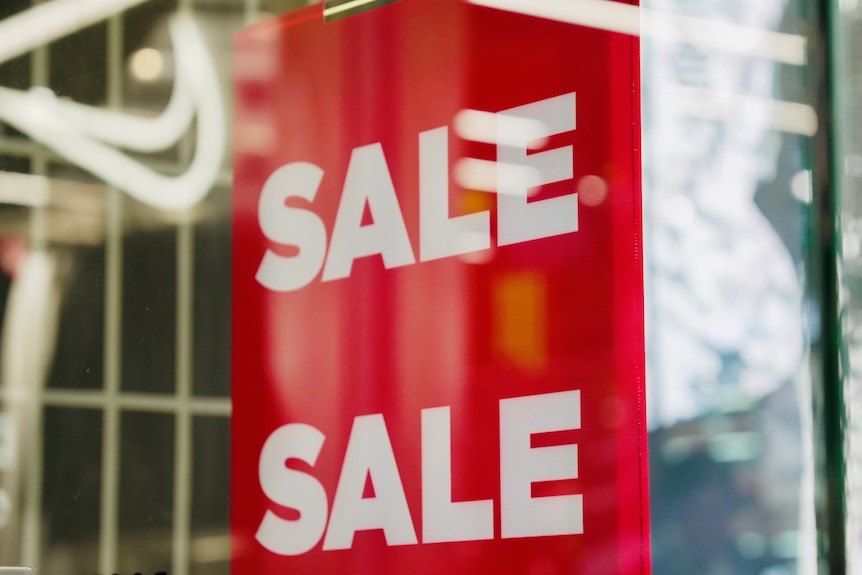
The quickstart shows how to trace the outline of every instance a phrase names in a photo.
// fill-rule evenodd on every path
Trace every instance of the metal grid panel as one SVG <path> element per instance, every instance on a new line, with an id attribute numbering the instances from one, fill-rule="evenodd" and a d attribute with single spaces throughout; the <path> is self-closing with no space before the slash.
<path id="1" fill-rule="evenodd" d="M 124 285 L 124 269 L 137 263 L 126 259 L 125 240 L 136 231 L 132 222 L 147 210 L 115 188 L 103 187 L 104 300 L 102 304 L 103 332 L 101 356 L 102 383 L 99 389 L 46 387 L 45 381 L 30 382 L 23 396 L 4 382 L 0 382 L 0 403 L 7 405 L 17 402 L 28 409 L 20 435 L 31 439 L 21 459 L 24 466 L 20 524 L 20 562 L 40 570 L 58 567 L 47 562 L 45 487 L 63 478 L 45 476 L 45 408 L 67 410 L 96 410 L 101 413 L 99 524 L 93 567 L 100 573 L 122 572 L 124 546 L 121 537 L 120 510 L 125 501 L 121 475 L 121 461 L 137 454 L 121 452 L 124 413 L 160 413 L 172 416 L 174 435 L 170 569 L 171 574 L 184 575 L 192 570 L 195 552 L 193 537 L 193 483 L 195 476 L 194 428 L 197 417 L 229 418 L 231 402 L 226 395 L 196 396 L 194 364 L 208 359 L 194 356 L 209 351 L 195 342 L 195 282 L 225 281 L 226 277 L 202 277 L 196 267 L 196 231 L 201 215 L 190 213 L 160 219 L 160 226 L 174 235 L 175 280 L 173 374 L 173 393 L 123 389 L 124 340 L 135 327 L 124 326 L 123 303 L 136 296 L 135 286 Z M 103 104 L 121 110 L 125 103 L 127 61 L 124 14 L 115 15 L 87 34 L 104 34 L 105 60 Z M 237 26 L 257 20 L 263 11 L 281 11 L 299 2 L 262 2 L 258 0 L 233 0 L 214 3 L 201 0 L 180 0 L 170 8 L 210 17 L 215 13 L 236 22 Z M 0 134 L 0 155 L 35 175 L 51 176 L 53 166 L 66 164 L 57 154 L 15 133 Z M 28 224 L 30 251 L 52 251 L 62 247 L 52 240 L 47 207 L 30 207 Z M 205 202 L 202 218 L 215 219 L 221 233 L 229 234 L 227 211 L 230 170 L 225 166 L 216 186 L 222 190 L 219 197 Z M 51 45 L 42 45 L 29 54 L 29 86 L 52 86 Z M 185 137 L 176 150 L 179 164 L 187 163 L 193 151 L 191 138 Z M 217 535 L 202 539 L 200 543 L 219 544 L 227 537 L 228 524 L 211 526 Z M 162 156 L 143 160 L 162 172 L 179 169 Z M 219 60 L 220 76 L 229 76 L 229 60 Z M 227 492 L 222 493 L 224 499 L 207 504 L 227 506 Z M 69 74 L 87 74 L 87 70 L 67 70 Z M 87 543 L 80 544 L 83 556 L 87 554 Z M 218 40 L 229 45 L 229 35 Z"/>

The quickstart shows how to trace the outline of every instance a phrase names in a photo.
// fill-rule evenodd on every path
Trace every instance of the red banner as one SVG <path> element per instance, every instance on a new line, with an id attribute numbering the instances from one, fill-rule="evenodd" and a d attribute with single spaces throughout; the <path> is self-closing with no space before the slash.
<path id="1" fill-rule="evenodd" d="M 233 571 L 236 575 L 300 574 L 643 574 L 649 572 L 640 193 L 638 42 L 634 37 L 445 0 L 404 0 L 325 24 L 320 4 L 246 29 L 235 39 L 235 130 L 232 495 Z"/>

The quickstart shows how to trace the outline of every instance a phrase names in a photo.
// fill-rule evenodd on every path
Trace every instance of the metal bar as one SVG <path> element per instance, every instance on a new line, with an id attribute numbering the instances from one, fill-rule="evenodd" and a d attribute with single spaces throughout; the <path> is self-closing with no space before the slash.
<path id="1" fill-rule="evenodd" d="M 30 397 L 28 401 L 30 416 L 26 424 L 28 428 L 25 432 L 31 439 L 31 451 L 27 454 L 26 473 L 26 488 L 24 492 L 24 510 L 22 514 L 22 547 L 21 551 L 23 563 L 38 571 L 41 564 L 42 520 L 42 494 L 44 479 L 44 410 L 36 397 Z M 48 46 L 40 44 L 30 58 L 30 85 L 45 85 L 50 75 L 50 67 Z M 47 236 L 47 227 L 45 210 L 37 206 L 32 209 L 29 224 L 30 239 L 36 249 L 44 249 Z M 39 150 L 35 150 L 31 156 L 31 173 L 41 175 L 47 174 L 47 160 Z M 31 11 L 39 8 L 40 0 L 33 0 Z M 40 380 L 35 390 L 41 390 L 46 382 Z"/>
<path id="2" fill-rule="evenodd" d="M 250 24 L 258 20 L 260 12 L 260 0 L 243 0 L 243 14 L 244 12 L 243 20 L 246 25 Z"/>
<path id="3" fill-rule="evenodd" d="M 200 397 L 187 400 L 179 400 L 172 395 L 133 393 L 122 393 L 112 398 L 100 391 L 56 390 L 47 390 L 42 397 L 42 402 L 46 405 L 57 407 L 64 407 L 88 409 L 105 409 L 109 404 L 114 405 L 121 410 L 161 413 L 176 413 L 181 410 L 188 410 L 192 415 L 229 417 L 231 413 L 231 401 L 227 398 L 212 398 Z M 0 394 L 0 399 L 6 399 L 6 394 Z"/>
<path id="4" fill-rule="evenodd" d="M 333 5 L 324 9 L 324 17 L 330 17 L 338 14 L 374 3 L 377 0 L 349 0 L 349 1 Z"/>
<path id="5" fill-rule="evenodd" d="M 333 20 L 352 16 L 362 12 L 375 9 L 398 0 L 325 0 L 323 10 L 324 20 L 328 22 Z"/>
<path id="6" fill-rule="evenodd" d="M 176 393 L 180 401 L 176 416 L 175 455 L 173 549 L 173 570 L 179 575 L 187 575 L 190 565 L 190 544 L 191 534 L 193 449 L 192 440 L 192 416 L 189 409 L 189 402 L 192 396 L 193 356 L 193 253 L 194 244 L 193 229 L 189 222 L 179 223 L 177 234 L 177 266 Z"/>
<path id="7" fill-rule="evenodd" d="M 49 151 L 42 146 L 29 139 L 25 139 L 21 137 L 9 136 L 0 136 L 0 153 L 15 156 L 33 156 L 37 154 L 43 154 L 52 160 L 61 158 L 59 156 Z"/>
<path id="8" fill-rule="evenodd" d="M 106 214 L 106 267 L 104 341 L 104 384 L 102 460 L 100 517 L 99 566 L 100 573 L 113 573 L 117 558 L 118 532 L 119 458 L 121 424 L 119 407 L 116 398 L 120 388 L 121 368 L 121 343 L 122 254 L 122 193 L 112 187 L 108 192 Z"/>
<path id="9" fill-rule="evenodd" d="M 108 188 L 105 215 L 106 222 L 105 261 L 104 345 L 103 349 L 105 402 L 103 416 L 101 493 L 99 547 L 99 569 L 101 573 L 114 573 L 117 565 L 119 532 L 119 501 L 121 414 L 116 400 L 121 388 L 123 230 L 123 198 L 121 192 L 114 188 Z M 107 23 L 107 102 L 109 106 L 119 106 L 122 96 L 122 52 L 123 42 L 121 17 L 114 16 Z"/>
<path id="10" fill-rule="evenodd" d="M 811 229 L 813 245 L 811 277 L 814 290 L 820 301 L 820 340 L 813 343 L 812 382 L 815 434 L 815 460 L 819 468 L 816 477 L 818 531 L 825 535 L 820 551 L 822 574 L 845 575 L 847 566 L 846 555 L 845 461 L 844 457 L 846 417 L 842 384 L 841 353 L 838 245 L 840 234 L 836 233 L 840 222 L 840 168 L 836 152 L 834 97 L 839 91 L 835 85 L 834 62 L 831 45 L 837 7 L 827 0 L 816 0 L 809 5 L 810 53 L 809 81 L 812 88 L 818 116 L 823 119 L 820 128 L 811 140 L 813 165 L 813 209 Z"/>

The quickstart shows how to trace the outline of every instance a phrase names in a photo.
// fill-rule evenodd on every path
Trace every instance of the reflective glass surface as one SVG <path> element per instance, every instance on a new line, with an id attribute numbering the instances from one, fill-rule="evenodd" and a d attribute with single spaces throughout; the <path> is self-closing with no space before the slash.
<path id="1" fill-rule="evenodd" d="M 254 24 L 263 30 L 282 14 L 305 8 L 300 0 L 3 0 L 0 14 L 0 565 L 27 565 L 53 575 L 148 573 L 223 575 L 230 571 L 231 423 L 233 220 L 244 207 L 233 199 L 237 142 L 283 160 L 311 150 L 303 134 L 321 125 L 273 133 L 276 120 L 264 118 L 256 131 L 235 133 L 236 110 L 267 106 L 266 91 L 235 92 L 236 76 L 260 74 L 267 83 L 276 69 L 263 53 L 236 65 L 234 35 Z M 639 9 L 611 1 L 476 0 L 528 18 L 545 18 L 585 29 L 588 40 L 576 48 L 552 35 L 537 40 L 535 50 L 572 69 L 594 67 L 604 82 L 621 80 L 598 38 L 639 38 L 641 128 L 630 151 L 641 156 L 646 372 L 646 399 L 652 570 L 658 574 L 806 575 L 838 572 L 826 562 L 828 550 L 843 547 L 850 573 L 860 572 L 862 532 L 859 369 L 862 145 L 859 134 L 862 2 L 806 0 L 643 0 Z M 574 281 L 564 259 L 584 255 L 562 242 L 549 260 L 555 274 L 536 274 L 528 259 L 482 260 L 500 248 L 472 253 L 413 280 L 408 293 L 438 297 L 433 313 L 394 287 L 379 298 L 391 315 L 372 314 L 368 297 L 389 281 L 376 274 L 383 258 L 359 260 L 355 291 L 329 306 L 288 305 L 306 326 L 360 321 L 368 331 L 336 348 L 323 336 L 300 339 L 308 369 L 324 375 L 345 365 L 383 383 L 404 372 L 429 379 L 409 412 L 453 404 L 432 375 L 446 372 L 448 381 L 531 381 L 546 392 L 540 373 L 571 374 L 579 361 L 594 362 L 601 377 L 613 371 L 601 356 L 614 329 L 593 326 L 600 338 L 562 327 L 564 318 L 604 309 L 591 298 L 604 289 Z M 472 23 L 478 34 L 438 45 L 452 65 L 434 68 L 436 53 L 426 52 L 408 66 L 405 52 L 373 52 L 383 37 L 393 40 L 461 25 L 440 19 L 357 30 L 347 43 L 327 48 L 354 60 L 286 58 L 295 77 L 343 77 L 349 86 L 332 121 L 351 123 L 354 136 L 385 116 L 392 133 L 353 141 L 335 129 L 323 134 L 319 154 L 341 153 L 332 188 L 341 193 L 351 149 L 381 141 L 399 190 L 418 178 L 418 134 L 454 120 L 415 126 L 403 141 L 392 135 L 403 122 L 397 107 L 378 98 L 397 73 L 462 78 L 470 90 L 434 94 L 441 109 L 490 98 L 492 113 L 536 100 L 524 86 L 482 84 L 471 57 L 499 22 L 489 16 Z M 576 141 L 588 129 L 590 100 L 579 86 L 574 140 L 551 140 L 549 146 L 579 145 L 590 150 L 574 160 L 582 228 L 605 212 L 607 192 L 619 189 L 613 164 L 600 165 L 602 142 Z M 407 471 L 408 501 L 419 506 L 419 427 L 391 420 L 396 451 L 416 447 L 416 465 Z M 452 216 L 496 210 L 479 171 L 458 170 L 475 191 L 452 203 Z M 354 416 L 383 412 L 359 390 L 338 405 L 342 455 Z M 311 94 L 285 90 L 293 99 L 278 104 L 300 125 L 323 104 Z M 379 373 L 362 337 L 410 352 Z M 479 442 L 455 458 L 491 487 Z M 492 55 L 501 75 L 520 70 L 524 54 L 499 45 Z M 497 160 L 495 146 L 465 143 L 452 136 L 452 151 Z M 596 422 L 615 423 L 620 414 L 613 403 L 595 402 L 586 413 Z M 605 287 L 623 272 L 598 259 L 587 262 Z M 302 363 L 287 349 L 268 366 L 287 374 Z M 596 548 L 596 574 L 621 561 L 616 552 Z M 418 216 L 408 216 L 407 232 L 419 261 Z M 452 442 L 469 428 L 452 407 Z M 845 546 L 827 543 L 836 522 L 846 528 Z M 561 572 L 554 559 L 533 564 L 535 574 Z M 302 389 L 299 400 L 315 404 L 322 387 Z M 457 498 L 497 500 L 480 489 L 458 494 Z M 435 339 L 442 326 L 455 327 L 459 337 Z M 345 114 L 359 101 L 367 105 L 365 116 Z M 474 407 L 495 394 L 479 387 Z M 512 550 L 512 566 L 528 555 Z M 410 107 L 407 87 L 397 104 Z M 277 164 L 249 167 L 270 173 Z M 346 3 L 329 2 L 329 15 Z"/>

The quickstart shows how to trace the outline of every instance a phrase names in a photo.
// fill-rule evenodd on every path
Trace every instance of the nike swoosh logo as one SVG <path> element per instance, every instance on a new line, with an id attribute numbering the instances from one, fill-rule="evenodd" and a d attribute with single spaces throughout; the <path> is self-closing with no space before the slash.
<path id="1" fill-rule="evenodd" d="M 165 210 L 181 210 L 192 206 L 206 195 L 215 182 L 224 156 L 226 132 L 223 100 L 214 63 L 199 29 L 189 14 L 181 12 L 172 17 L 169 26 L 176 62 L 175 82 L 170 102 L 160 116 L 147 118 L 61 100 L 46 90 L 23 91 L 0 87 L 0 119 L 71 162 L 148 205 Z M 170 147 L 187 131 L 196 112 L 197 116 L 196 153 L 186 171 L 178 176 L 166 176 L 123 153 L 118 148 L 144 152 L 153 152 Z"/>

